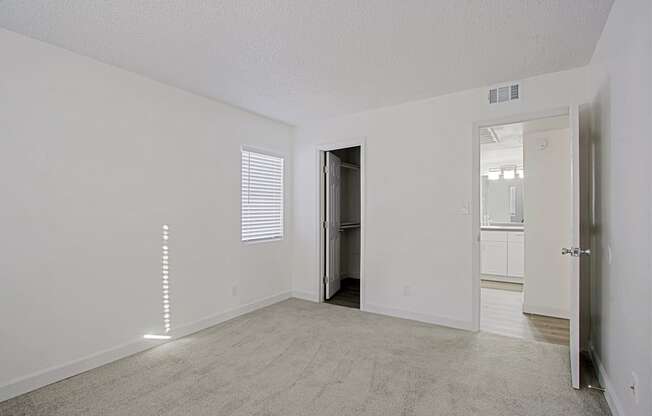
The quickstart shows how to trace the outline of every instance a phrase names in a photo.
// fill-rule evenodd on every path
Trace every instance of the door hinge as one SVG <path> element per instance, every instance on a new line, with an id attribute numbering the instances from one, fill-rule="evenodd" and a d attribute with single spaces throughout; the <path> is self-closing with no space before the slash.
<path id="1" fill-rule="evenodd" d="M 323 172 L 326 174 L 328 174 L 328 167 L 329 166 L 325 165 L 323 167 Z"/>
<path id="2" fill-rule="evenodd" d="M 326 284 L 328 283 L 328 278 L 327 276 L 323 276 L 323 283 Z"/>
<path id="3" fill-rule="evenodd" d="M 328 221 L 323 221 L 322 224 L 323 228 L 326 229 L 328 228 Z"/>

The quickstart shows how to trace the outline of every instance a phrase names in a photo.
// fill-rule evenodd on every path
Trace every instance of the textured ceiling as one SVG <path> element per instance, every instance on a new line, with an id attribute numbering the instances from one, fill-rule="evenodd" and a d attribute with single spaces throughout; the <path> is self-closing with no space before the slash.
<path id="1" fill-rule="evenodd" d="M 585 65 L 589 61 L 606 19 L 613 0 L 258 0 L 174 0 L 0 0 L 0 26 L 68 49 L 190 91 L 217 99 L 272 118 L 295 124 L 308 120 L 350 113 Z"/>

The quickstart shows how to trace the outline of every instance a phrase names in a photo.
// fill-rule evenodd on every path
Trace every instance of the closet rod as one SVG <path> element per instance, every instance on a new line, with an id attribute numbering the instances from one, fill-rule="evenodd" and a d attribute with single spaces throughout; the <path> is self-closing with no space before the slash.
<path id="1" fill-rule="evenodd" d="M 341 230 L 357 228 L 360 228 L 360 223 L 343 223 L 345 224 L 341 224 L 339 228 Z"/>

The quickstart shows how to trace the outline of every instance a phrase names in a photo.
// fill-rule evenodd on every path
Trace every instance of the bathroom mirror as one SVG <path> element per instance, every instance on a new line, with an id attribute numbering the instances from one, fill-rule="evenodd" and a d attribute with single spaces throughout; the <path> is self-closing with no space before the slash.
<path id="1" fill-rule="evenodd" d="M 489 179 L 489 175 L 482 175 L 481 181 L 482 213 L 481 222 L 483 226 L 500 225 L 522 225 L 524 220 L 523 211 L 523 179 L 518 177 L 511 179 L 505 179 L 501 177 L 495 180 Z"/>

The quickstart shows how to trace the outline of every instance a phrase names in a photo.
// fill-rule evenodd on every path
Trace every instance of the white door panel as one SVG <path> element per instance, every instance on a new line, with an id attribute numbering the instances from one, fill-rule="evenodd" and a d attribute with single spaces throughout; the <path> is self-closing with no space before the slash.
<path id="1" fill-rule="evenodd" d="M 569 246 L 571 253 L 581 253 L 580 238 L 580 148 L 579 143 L 580 137 L 579 106 L 571 106 L 569 114 L 571 130 L 570 144 L 571 152 L 571 170 L 570 174 L 571 186 L 571 225 Z M 580 388 L 580 329 L 579 325 L 580 317 L 580 293 L 579 289 L 580 275 L 580 264 L 579 257 L 574 255 L 567 255 L 568 265 L 570 269 L 570 308 L 569 312 L 570 320 L 570 347 L 571 381 L 574 388 Z"/>
<path id="2" fill-rule="evenodd" d="M 508 241 L 508 232 L 502 231 L 481 231 L 481 241 L 499 241 L 504 242 Z"/>
<path id="3" fill-rule="evenodd" d="M 508 242 L 508 256 L 507 275 L 510 277 L 519 277 L 519 278 L 524 276 L 524 242 Z"/>
<path id="4" fill-rule="evenodd" d="M 330 152 L 326 152 L 326 157 L 326 263 L 325 290 L 325 299 L 330 299 L 340 288 L 340 212 L 341 190 L 341 160 Z"/>
<path id="5" fill-rule="evenodd" d="M 507 242 L 489 241 L 481 241 L 481 273 L 486 274 L 503 276 L 507 275 Z"/>

